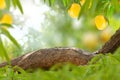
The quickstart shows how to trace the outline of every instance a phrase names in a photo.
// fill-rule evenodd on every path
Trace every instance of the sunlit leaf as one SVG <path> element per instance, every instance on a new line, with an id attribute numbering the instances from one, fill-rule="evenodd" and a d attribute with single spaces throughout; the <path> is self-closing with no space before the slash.
<path id="1" fill-rule="evenodd" d="M 88 14 L 89 9 L 88 11 L 91 0 L 86 0 L 84 4 L 83 6 L 82 4 L 81 10 L 79 14 L 78 19 L 79 19 L 82 14 Z"/>
<path id="2" fill-rule="evenodd" d="M 17 4 L 16 6 L 16 0 L 12 0 L 13 5 L 16 9 Z"/>
<path id="3" fill-rule="evenodd" d="M 0 27 L 4 26 L 8 27 L 12 27 L 12 25 L 11 24 L 3 23 L 1 25 L 0 23 Z"/>
<path id="4" fill-rule="evenodd" d="M 118 30 L 120 27 L 120 19 L 118 18 L 119 19 L 113 18 L 112 17 L 109 21 L 110 24 L 114 31 Z"/>
<path id="5" fill-rule="evenodd" d="M 23 10 L 21 4 L 19 0 L 15 0 L 16 2 L 16 4 L 23 15 Z"/>
<path id="6" fill-rule="evenodd" d="M 49 4 L 51 7 L 51 0 L 49 0 Z"/>
<path id="7" fill-rule="evenodd" d="M 7 8 L 9 11 L 11 2 L 10 0 L 6 0 Z"/>
<path id="8" fill-rule="evenodd" d="M 13 36 L 11 35 L 7 29 L 1 28 L 2 29 L 2 33 L 7 37 L 19 48 L 20 48 L 20 46 Z"/>
<path id="9" fill-rule="evenodd" d="M 99 0 L 94 0 L 90 2 L 88 8 L 90 11 L 90 15 L 94 15 L 95 13 L 96 8 L 97 10 L 97 6 L 99 2 Z"/>
<path id="10" fill-rule="evenodd" d="M 6 0 L 7 7 L 9 10 L 11 2 L 12 1 L 12 3 L 15 8 L 18 7 L 21 13 L 23 14 L 23 11 L 22 6 L 19 0 L 10 0 Z"/>
<path id="11" fill-rule="evenodd" d="M 85 0 L 80 0 L 80 2 L 81 6 L 85 4 L 84 3 L 87 1 Z"/>
<path id="12" fill-rule="evenodd" d="M 108 5 L 106 13 L 107 17 L 111 18 L 114 12 L 114 9 L 112 5 L 110 5 L 112 4 Z"/>
<path id="13" fill-rule="evenodd" d="M 46 1 L 47 0 L 44 0 L 44 4 Z"/>
<path id="14" fill-rule="evenodd" d="M 69 9 L 71 4 L 71 0 L 62 0 L 62 2 L 65 8 L 66 7 L 68 9 Z"/>
<path id="15" fill-rule="evenodd" d="M 64 6 L 66 7 L 67 3 L 66 5 L 66 0 L 62 0 Z"/>
<path id="16" fill-rule="evenodd" d="M 1 36 L 0 37 L 0 54 L 3 58 L 3 55 L 9 63 L 10 60 L 9 57 L 5 49 L 2 41 Z"/>
<path id="17" fill-rule="evenodd" d="M 119 4 L 118 0 L 111 0 L 111 2 L 117 12 L 119 9 Z"/>
<path id="18" fill-rule="evenodd" d="M 51 0 L 51 5 L 53 5 L 55 1 L 56 0 Z"/>
<path id="19" fill-rule="evenodd" d="M 52 6 L 54 4 L 55 0 L 48 0 L 49 2 L 49 6 Z"/>
<path id="20" fill-rule="evenodd" d="M 87 11 L 88 11 L 90 2 L 92 1 L 90 0 L 86 0 L 86 1 L 82 7 L 82 8 L 85 14 Z"/>

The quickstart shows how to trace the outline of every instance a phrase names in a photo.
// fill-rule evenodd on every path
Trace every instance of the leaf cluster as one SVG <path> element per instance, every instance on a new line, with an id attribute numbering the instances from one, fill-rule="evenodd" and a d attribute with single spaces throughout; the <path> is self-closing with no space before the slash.
<path id="1" fill-rule="evenodd" d="M 0 23 L 0 55 L 3 59 L 5 57 L 7 61 L 9 61 L 9 57 L 6 51 L 3 40 L 2 39 L 2 35 L 6 36 L 9 40 L 15 44 L 19 49 L 20 47 L 20 46 L 13 36 L 12 36 L 7 28 L 12 27 L 12 24 L 2 23 Z M 23 10 L 21 4 L 19 0 L 5 0 L 6 6 L 7 7 L 3 10 L 0 10 L 0 19 L 2 15 L 3 16 L 4 13 L 9 11 L 9 10 L 12 4 L 13 5 L 15 9 L 16 8 L 18 7 L 21 13 L 23 13 Z M 4 26 L 6 27 L 3 27 Z"/>
<path id="2" fill-rule="evenodd" d="M 84 5 L 81 5 L 80 1 L 83 1 L 81 0 L 45 0 L 43 1 L 47 3 L 51 6 L 54 6 L 56 4 L 61 5 L 63 7 L 64 5 L 64 9 L 67 10 L 70 8 L 71 4 L 76 3 L 80 4 L 81 6 L 82 7 L 80 13 L 79 12 L 79 17 L 78 17 L 79 19 L 81 15 L 84 15 L 88 17 L 90 16 L 94 16 L 98 14 L 102 14 L 109 18 L 110 17 L 115 14 L 119 13 L 120 11 L 120 4 L 119 0 L 85 0 L 85 1 Z"/>

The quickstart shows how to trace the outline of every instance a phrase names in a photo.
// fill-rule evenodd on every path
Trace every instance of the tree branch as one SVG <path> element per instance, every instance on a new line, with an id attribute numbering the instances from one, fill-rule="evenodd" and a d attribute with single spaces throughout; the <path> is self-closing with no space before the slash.
<path id="1" fill-rule="evenodd" d="M 55 48 L 43 49 L 37 50 L 37 51 L 26 54 L 23 55 L 15 59 L 11 60 L 11 66 L 17 66 L 23 68 L 25 70 L 30 69 L 34 69 L 32 70 L 39 68 L 48 69 L 54 65 L 60 63 L 67 63 L 69 62 L 76 65 L 86 65 L 96 54 L 103 53 L 103 54 L 108 53 L 113 53 L 119 46 L 120 48 L 120 28 L 119 31 L 118 29 L 114 35 L 113 35 L 109 41 L 105 43 L 101 49 L 96 52 L 95 52 L 91 54 L 80 49 L 76 48 Z M 0 67 L 3 67 L 7 65 L 9 63 L 5 62 L 0 64 Z"/>
<path id="2" fill-rule="evenodd" d="M 29 69 L 34 69 L 39 68 L 48 69 L 52 66 L 58 63 L 64 63 L 69 62 L 76 65 L 84 65 L 88 63 L 93 56 L 94 55 L 90 54 L 89 53 L 79 49 L 75 48 L 51 48 L 47 49 L 41 49 L 37 51 L 23 55 L 17 58 L 12 60 L 11 63 L 12 66 L 17 66 L 23 68 L 24 70 Z M 5 67 L 3 66 L 7 65 L 7 62 L 0 64 L 0 67 Z"/>
<path id="3" fill-rule="evenodd" d="M 116 32 L 111 38 L 108 42 L 105 43 L 101 49 L 96 52 L 96 54 L 102 53 L 103 54 L 110 53 L 114 53 L 116 50 L 117 49 L 120 47 L 120 27 Z"/>

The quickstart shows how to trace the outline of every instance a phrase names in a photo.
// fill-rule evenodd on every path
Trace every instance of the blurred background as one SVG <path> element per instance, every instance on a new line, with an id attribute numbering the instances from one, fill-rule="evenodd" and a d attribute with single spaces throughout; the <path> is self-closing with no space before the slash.
<path id="1" fill-rule="evenodd" d="M 89 15 L 88 16 L 82 15 L 81 15 L 80 19 L 75 18 L 71 18 L 67 12 L 64 7 L 62 7 L 60 2 L 55 4 L 54 6 L 50 6 L 47 4 L 42 1 L 44 0 L 20 0 L 21 3 L 24 11 L 24 14 L 21 14 L 20 10 L 18 8 L 14 8 L 14 6 L 11 6 L 9 12 L 7 13 L 11 14 L 11 15 L 13 19 L 13 25 L 12 23 L 13 28 L 7 28 L 10 33 L 16 40 L 20 45 L 22 49 L 23 50 L 21 50 L 14 45 L 10 40 L 3 35 L 2 36 L 5 48 L 10 58 L 13 58 L 22 54 L 27 53 L 31 51 L 37 50 L 43 48 L 62 47 L 74 47 L 83 49 L 87 51 L 92 52 L 97 50 L 107 41 L 108 41 L 111 36 L 115 31 L 114 27 L 113 26 L 115 25 L 108 25 L 106 29 L 102 30 L 98 30 L 95 26 L 94 20 L 93 16 Z M 119 20 L 120 22 L 120 19 L 115 17 L 111 18 L 111 24 L 117 23 L 115 24 L 120 25 Z M 117 18 L 117 22 L 116 20 Z"/>

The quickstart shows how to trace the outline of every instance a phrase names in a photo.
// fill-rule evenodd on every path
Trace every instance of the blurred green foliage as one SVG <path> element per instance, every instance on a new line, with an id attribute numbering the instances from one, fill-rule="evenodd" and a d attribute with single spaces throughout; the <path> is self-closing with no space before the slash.
<path id="1" fill-rule="evenodd" d="M 19 0 L 7 0 L 3 0 L 2 2 L 4 3 L 4 1 L 5 1 L 5 6 L 3 10 L 2 8 L 0 11 L 0 55 L 2 58 L 6 58 L 7 61 L 11 60 L 9 59 L 9 55 L 7 54 L 6 47 L 4 45 L 4 41 L 2 40 L 3 38 L 2 37 L 3 35 L 7 37 L 12 43 L 13 41 L 13 45 L 14 43 L 20 50 L 20 46 L 13 36 L 11 35 L 7 28 L 10 28 L 8 27 L 12 28 L 12 24 L 4 23 L 1 22 L 2 16 L 7 13 L 9 13 L 9 10 L 12 2 L 15 8 L 18 7 L 22 14 L 23 12 L 22 7 Z M 6 20 L 10 21 L 9 20 L 9 19 L 6 18 Z M 2 7 L 2 4 L 1 5 Z"/>
<path id="2" fill-rule="evenodd" d="M 110 32 L 113 33 L 119 28 L 119 6 L 120 6 L 119 1 L 115 0 L 116 1 L 110 0 L 85 0 L 85 2 L 83 6 L 81 6 L 81 10 L 79 14 L 79 19 L 73 19 L 69 16 L 67 12 L 70 7 L 72 4 L 73 3 L 77 3 L 81 5 L 80 0 L 41 0 L 45 3 L 44 4 L 48 3 L 51 8 L 51 11 L 47 12 L 46 13 L 46 19 L 44 23 L 48 23 L 49 21 L 49 24 L 43 24 L 42 28 L 43 27 L 46 27 L 42 30 L 46 32 L 41 33 L 36 31 L 36 30 L 31 29 L 31 31 L 29 28 L 29 33 L 27 36 L 28 39 L 26 43 L 22 46 L 24 51 L 27 52 L 32 51 L 36 49 L 47 47 L 64 46 L 69 46 L 82 48 L 89 51 L 92 51 L 96 50 L 101 47 L 102 43 L 103 44 L 105 43 L 102 41 L 100 36 L 102 32 L 97 30 L 94 23 L 94 19 L 96 15 L 101 14 L 105 16 L 109 23 L 109 28 L 112 28 L 112 30 L 115 30 Z M 18 8 L 22 14 L 23 12 L 23 10 L 19 0 L 6 0 L 7 7 L 3 10 L 0 10 L 0 16 L 1 16 L 6 13 L 4 12 L 9 12 L 10 7 L 13 6 L 15 7 L 13 8 Z M 7 29 L 2 29 L 2 26 L 0 30 L 2 32 L 0 33 L 8 37 L 19 49 L 20 47 L 17 41 L 15 40 Z M 87 43 L 86 42 L 86 37 L 84 36 L 89 36 L 90 33 L 91 35 L 90 39 L 91 38 L 95 38 L 96 40 L 91 39 L 91 42 Z M 3 55 L 9 53 L 7 49 L 7 53 L 5 49 L 6 48 L 3 43 L 3 48 L 1 48 L 2 53 Z M 88 45 L 92 46 L 94 47 L 88 47 Z M 8 24 L 7 26 L 12 26 Z M 18 51 L 19 52 L 18 50 L 16 53 L 16 55 Z M 5 26 L 7 25 L 5 24 L 4 24 Z M 92 42 L 96 41 L 95 42 L 95 43 Z M 38 44 L 38 46 L 35 45 Z M 26 48 L 24 47 L 27 46 Z M 90 5 L 91 3 L 91 7 Z M 37 39 L 36 37 L 37 35 Z M 3 50 L 5 51 L 2 51 Z M 13 51 L 14 53 L 14 50 Z"/>
<path id="3" fill-rule="evenodd" d="M 22 45 L 24 52 L 27 52 L 35 50 L 41 48 L 46 48 L 60 46 L 68 47 L 69 46 L 75 47 L 82 48 L 89 51 L 94 51 L 100 48 L 105 42 L 102 40 L 101 35 L 103 31 L 98 31 L 95 26 L 94 21 L 94 17 L 97 15 L 101 14 L 105 16 L 109 23 L 108 28 L 106 29 L 110 29 L 110 33 L 108 34 L 112 35 L 120 26 L 120 4 L 119 0 L 86 0 L 85 4 L 83 5 L 79 15 L 78 19 L 73 19 L 69 16 L 67 12 L 70 7 L 72 3 L 77 3 L 81 5 L 79 0 L 42 0 L 50 6 L 51 11 L 47 12 L 46 13 L 45 15 L 46 19 L 43 24 L 42 27 L 44 27 L 42 32 L 37 31 L 32 28 L 29 28 L 29 32 L 28 33 L 25 37 L 27 37 L 27 41 Z M 40 69 L 32 73 L 29 73 L 21 69 L 19 70 L 22 74 L 19 74 L 13 70 L 13 69 L 8 66 L 4 67 L 5 68 L 0 68 L 0 80 L 52 80 L 102 80 L 119 80 L 120 66 L 119 67 L 120 62 L 120 58 L 119 60 L 120 54 L 120 47 L 116 52 L 115 54 L 99 55 L 92 59 L 92 60 L 88 65 L 82 66 L 76 66 L 69 64 L 64 65 L 60 68 L 56 67 L 56 65 L 52 67 L 49 71 L 45 71 Z M 13 37 L 10 33 L 9 30 L 2 28 L 1 26 L 13 26 L 9 24 L 0 24 L 0 54 L 1 57 L 5 57 L 8 62 L 10 57 L 11 58 L 18 56 L 21 53 L 19 49 L 20 47 L 17 41 Z M 19 0 L 6 0 L 7 6 L 8 7 L 4 10 L 0 10 L 0 18 L 5 12 L 9 12 L 10 7 L 12 4 L 15 8 L 19 8 L 20 12 L 23 13 L 23 10 Z M 94 41 L 93 46 L 92 44 L 93 47 L 88 47 L 88 43 L 85 42 L 86 38 L 85 36 L 87 36 L 89 41 L 91 37 L 95 39 L 91 39 L 92 40 Z M 11 42 L 8 42 L 3 39 L 3 35 L 7 37 Z M 91 2 L 91 7 L 89 7 L 89 6 Z M 91 42 L 90 41 L 90 46 L 91 46 Z"/>
<path id="4" fill-rule="evenodd" d="M 95 16 L 97 14 L 102 14 L 109 18 L 110 17 L 114 16 L 112 15 L 120 12 L 120 7 L 119 0 L 44 0 L 44 2 L 48 3 L 50 6 L 55 6 L 57 3 L 57 5 L 60 4 L 58 5 L 64 9 L 68 10 L 71 5 L 71 4 L 76 3 L 80 4 L 81 5 L 81 4 L 80 1 L 85 1 L 85 4 L 82 6 L 81 6 L 82 8 L 81 13 L 80 11 L 80 15 L 84 15 L 88 17 L 89 16 L 90 17 L 91 16 Z M 79 17 L 80 19 L 80 16 Z"/>
<path id="5" fill-rule="evenodd" d="M 20 69 L 18 70 L 22 73 L 20 74 L 19 75 L 16 71 L 15 73 L 14 70 L 8 66 L 5 67 L 0 69 L 0 75 L 1 73 L 0 78 L 2 80 L 12 80 L 10 79 L 17 80 L 34 80 L 32 79 L 37 80 L 119 80 L 120 76 L 119 77 L 120 69 L 120 58 L 119 60 L 120 55 L 119 52 L 120 54 L 120 49 L 118 49 L 115 53 L 115 54 L 111 55 L 113 54 L 102 55 L 98 55 L 91 60 L 88 65 L 80 66 L 76 66 L 69 64 L 64 65 L 60 67 L 57 67 L 57 65 L 54 66 L 48 71 L 43 70 L 39 69 L 32 73 L 29 73 Z"/>

